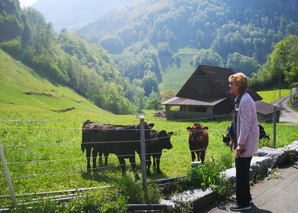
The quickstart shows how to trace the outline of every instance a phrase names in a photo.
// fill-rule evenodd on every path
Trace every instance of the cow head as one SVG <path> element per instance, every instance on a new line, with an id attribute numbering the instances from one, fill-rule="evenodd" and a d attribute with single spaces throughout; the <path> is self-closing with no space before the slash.
<path id="1" fill-rule="evenodd" d="M 144 126 L 145 136 L 145 140 L 151 140 L 151 130 L 154 125 L 153 123 L 147 124 L 145 121 Z M 137 125 L 136 129 L 139 131 L 140 129 L 140 125 Z"/>
<path id="2" fill-rule="evenodd" d="M 231 137 L 227 135 L 226 136 L 222 135 L 223 139 L 223 142 L 228 145 L 230 141 Z"/>
<path id="3" fill-rule="evenodd" d="M 167 134 L 166 130 L 163 130 L 161 131 L 157 134 L 155 136 L 155 141 L 160 145 L 162 149 L 172 149 L 173 147 L 173 146 L 170 141 L 170 139 L 173 134 L 173 132 L 168 132 Z"/>
<path id="4" fill-rule="evenodd" d="M 210 128 L 208 127 L 204 127 L 204 126 L 200 124 L 196 124 L 196 123 L 191 127 L 187 127 L 187 129 L 190 133 L 191 137 L 193 137 L 193 140 L 199 141 L 203 141 L 204 139 L 203 140 L 203 135 L 204 131 L 208 130 Z"/>
<path id="5" fill-rule="evenodd" d="M 85 121 L 82 128 L 90 128 L 90 125 L 95 123 L 95 122 L 88 120 L 86 121 Z"/>
<path id="6" fill-rule="evenodd" d="M 150 123 L 149 125 L 148 123 L 148 126 L 151 130 L 154 126 L 154 123 Z"/>
<path id="7" fill-rule="evenodd" d="M 210 128 L 208 127 L 204 127 L 204 126 L 200 124 L 196 124 L 196 123 L 190 128 L 192 129 L 196 129 L 201 130 L 199 129 L 203 130 L 207 130 Z M 188 130 L 190 127 L 187 127 Z"/>
<path id="8" fill-rule="evenodd" d="M 209 129 L 209 127 L 202 127 L 204 126 L 200 124 L 196 124 L 196 123 L 191 127 L 187 127 L 187 129 L 189 132 L 198 133 L 204 132 L 204 131 Z"/>

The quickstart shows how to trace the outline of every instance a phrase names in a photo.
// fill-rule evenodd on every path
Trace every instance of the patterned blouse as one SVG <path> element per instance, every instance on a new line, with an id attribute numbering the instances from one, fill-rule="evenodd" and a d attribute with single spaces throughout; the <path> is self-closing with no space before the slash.
<path id="1" fill-rule="evenodd" d="M 251 97 L 248 93 L 244 93 L 241 99 L 237 116 L 237 143 L 243 145 L 243 146 L 242 150 L 246 150 L 244 152 L 240 154 L 240 157 L 251 157 L 254 155 L 258 148 L 259 136 L 259 130 L 257 118 L 256 108 L 254 100 Z"/>

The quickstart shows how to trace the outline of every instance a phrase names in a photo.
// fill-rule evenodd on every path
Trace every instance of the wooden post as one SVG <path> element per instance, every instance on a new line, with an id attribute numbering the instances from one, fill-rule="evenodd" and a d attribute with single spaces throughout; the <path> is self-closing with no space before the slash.
<path id="1" fill-rule="evenodd" d="M 15 206 L 17 205 L 17 204 L 15 195 L 14 190 L 10 176 L 10 175 L 7 165 L 3 149 L 1 142 L 1 139 L 0 141 L 0 153 L 3 166 L 5 171 L 6 177 L 8 184 L 9 188 L 12 201 L 14 207 Z"/>
<path id="2" fill-rule="evenodd" d="M 145 197 L 147 194 L 146 175 L 146 156 L 145 139 L 144 121 L 144 117 L 142 115 L 140 118 L 140 134 L 141 142 L 140 140 L 141 146 L 141 159 L 142 173 L 142 177 L 143 189 L 145 193 Z"/>
<path id="3" fill-rule="evenodd" d="M 273 128 L 274 126 L 273 131 L 273 148 L 276 148 L 276 122 L 277 118 L 276 111 L 276 105 L 274 105 L 274 109 L 273 120 Z"/>

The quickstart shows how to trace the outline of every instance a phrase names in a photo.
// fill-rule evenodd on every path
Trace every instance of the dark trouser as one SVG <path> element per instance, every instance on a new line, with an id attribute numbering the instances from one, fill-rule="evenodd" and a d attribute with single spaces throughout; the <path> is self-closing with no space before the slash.
<path id="1" fill-rule="evenodd" d="M 242 206 L 248 206 L 251 199 L 250 190 L 249 178 L 249 174 L 250 164 L 252 157 L 244 158 L 243 158 L 240 157 L 235 159 L 236 171 L 236 192 L 237 204 Z"/>

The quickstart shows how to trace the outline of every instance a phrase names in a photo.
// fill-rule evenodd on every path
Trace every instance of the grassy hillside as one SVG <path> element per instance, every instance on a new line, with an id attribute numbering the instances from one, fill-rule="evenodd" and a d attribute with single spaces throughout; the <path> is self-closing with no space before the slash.
<path id="1" fill-rule="evenodd" d="M 100 166 L 97 171 L 86 172 L 86 153 L 82 153 L 80 145 L 82 140 L 81 129 L 83 122 L 88 119 L 103 123 L 135 124 L 139 123 L 139 117 L 134 115 L 115 115 L 98 108 L 68 88 L 52 84 L 21 63 L 0 50 L 0 135 L 3 148 L 16 195 L 29 193 L 44 192 L 102 186 L 115 185 L 121 180 L 121 171 L 118 160 L 114 154 L 109 155 L 109 167 Z M 157 174 L 156 169 L 151 167 L 152 176 L 147 180 L 154 180 L 169 177 L 185 176 L 190 169 L 191 159 L 188 146 L 188 132 L 186 128 L 192 125 L 194 121 L 169 121 L 151 116 L 152 112 L 148 111 L 145 115 L 146 122 L 155 124 L 155 129 L 159 131 L 164 129 L 168 131 L 173 131 L 174 135 L 171 139 L 173 149 L 163 151 L 161 163 L 161 174 Z M 209 144 L 205 161 L 226 159 L 232 162 L 233 154 L 222 141 L 222 136 L 230 122 L 215 122 L 202 120 L 194 118 L 197 122 L 209 127 Z M 283 147 L 297 139 L 297 126 L 289 126 L 279 123 L 277 127 L 277 147 Z M 0 165 L 0 196 L 9 195 L 9 190 L 3 169 Z M 267 133 L 272 137 L 273 123 L 262 123 Z M 136 156 L 138 173 L 141 174 L 140 158 Z M 132 174 L 131 168 L 127 159 L 127 172 Z M 3 204 L 12 203 L 8 198 L 7 203 L 0 200 Z M 17 202 L 28 198 L 20 197 Z M 273 145 L 271 140 L 269 144 Z"/>
<path id="2" fill-rule="evenodd" d="M 284 96 L 290 94 L 291 90 L 289 89 L 280 89 L 282 90 L 276 89 L 271 89 L 273 90 L 262 91 L 258 91 L 258 94 L 263 98 L 262 101 L 267 103 L 271 103 L 276 100 L 279 99 L 279 98 Z"/>
<path id="3" fill-rule="evenodd" d="M 28 112 L 37 111 L 45 113 L 53 113 L 66 112 L 70 113 L 73 111 L 84 113 L 98 113 L 106 115 L 112 114 L 99 108 L 69 88 L 59 85 L 55 85 L 38 75 L 31 69 L 25 66 L 20 62 L 15 60 L 2 50 L 0 50 L 0 82 L 1 86 L 0 91 L 0 111 L 13 111 Z"/>
<path id="4" fill-rule="evenodd" d="M 190 65 L 190 63 L 193 57 L 196 52 L 196 50 L 192 48 L 186 48 L 182 49 L 178 49 L 180 50 L 174 55 L 178 55 L 181 60 L 180 67 L 175 66 L 167 67 L 165 71 L 165 72 L 162 73 L 162 78 L 163 80 L 159 87 L 161 94 L 170 89 L 172 89 L 177 92 L 178 92 L 195 70 L 196 68 Z"/>

